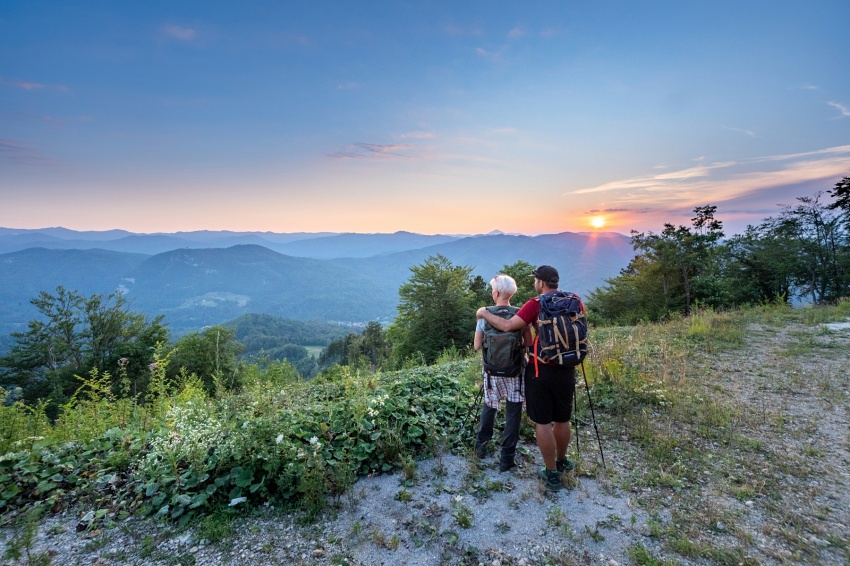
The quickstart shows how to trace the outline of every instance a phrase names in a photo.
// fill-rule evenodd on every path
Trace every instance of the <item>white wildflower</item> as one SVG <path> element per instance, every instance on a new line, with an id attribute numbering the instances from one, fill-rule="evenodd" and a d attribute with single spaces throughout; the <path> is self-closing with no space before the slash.
<path id="1" fill-rule="evenodd" d="M 281 434 L 277 436 L 275 440 L 276 444 L 280 444 L 282 441 L 285 435 Z"/>

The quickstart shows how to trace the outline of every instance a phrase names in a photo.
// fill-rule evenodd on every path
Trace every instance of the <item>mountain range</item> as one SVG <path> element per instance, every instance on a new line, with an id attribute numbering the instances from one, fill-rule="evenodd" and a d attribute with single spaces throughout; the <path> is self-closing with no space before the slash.
<path id="1" fill-rule="evenodd" d="M 349 324 L 391 320 L 396 313 L 399 287 L 411 276 L 410 267 L 424 262 L 429 257 L 440 253 L 457 265 L 469 266 L 487 281 L 505 265 L 521 260 L 534 264 L 553 264 L 561 273 L 561 287 L 585 294 L 625 267 L 634 254 L 628 237 L 615 233 L 565 233 L 531 236 L 496 233 L 475 236 L 425 235 L 403 232 L 391 234 L 226 232 L 201 231 L 170 234 L 135 234 L 119 230 L 100 232 L 79 232 L 62 228 L 23 230 L 0 227 L 0 336 L 23 328 L 37 313 L 29 301 L 41 291 L 53 292 L 59 284 L 87 296 L 121 290 L 134 308 L 150 316 L 162 314 L 175 335 L 227 321 L 249 312 L 302 320 L 333 321 Z"/>

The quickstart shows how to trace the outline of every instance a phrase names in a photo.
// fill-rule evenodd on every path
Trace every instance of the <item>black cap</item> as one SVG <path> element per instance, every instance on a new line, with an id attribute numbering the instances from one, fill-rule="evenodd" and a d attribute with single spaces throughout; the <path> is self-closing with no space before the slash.
<path id="1" fill-rule="evenodd" d="M 559 282 L 559 275 L 557 270 L 553 267 L 546 265 L 541 265 L 534 270 L 532 274 L 534 277 L 545 283 L 552 288 L 556 288 Z"/>

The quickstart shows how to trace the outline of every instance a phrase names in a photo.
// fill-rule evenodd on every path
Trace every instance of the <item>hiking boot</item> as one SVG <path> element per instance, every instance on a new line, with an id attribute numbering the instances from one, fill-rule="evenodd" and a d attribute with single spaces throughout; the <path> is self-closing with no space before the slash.
<path id="1" fill-rule="evenodd" d="M 476 445 L 474 450 L 475 454 L 479 459 L 483 459 L 487 457 L 491 452 L 486 443 L 481 445 Z"/>
<path id="2" fill-rule="evenodd" d="M 567 473 L 573 471 L 575 468 L 575 463 L 571 460 L 567 458 L 563 458 L 565 459 L 560 459 L 556 460 L 557 470 L 560 473 Z"/>
<path id="3" fill-rule="evenodd" d="M 516 467 L 516 462 L 512 459 L 508 460 L 500 459 L 499 468 L 499 472 L 505 472 L 515 467 Z"/>
<path id="4" fill-rule="evenodd" d="M 559 473 L 555 470 L 547 470 L 544 466 L 537 471 L 538 477 L 544 481 L 545 486 L 548 491 L 559 491 L 563 486 L 561 482 Z"/>

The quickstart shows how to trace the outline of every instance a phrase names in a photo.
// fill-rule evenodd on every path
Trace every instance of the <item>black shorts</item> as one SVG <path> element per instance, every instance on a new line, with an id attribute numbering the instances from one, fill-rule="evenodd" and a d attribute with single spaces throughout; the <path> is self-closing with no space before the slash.
<path id="1" fill-rule="evenodd" d="M 528 418 L 536 424 L 548 424 L 554 422 L 569 422 L 572 412 L 576 378 L 576 369 L 557 365 L 549 365 L 538 363 L 538 377 L 535 377 L 535 365 L 532 361 L 527 364 L 525 375 L 525 395 Z"/>

